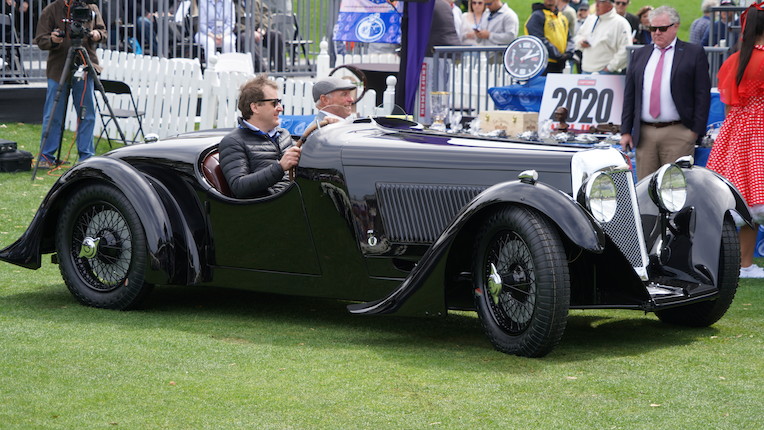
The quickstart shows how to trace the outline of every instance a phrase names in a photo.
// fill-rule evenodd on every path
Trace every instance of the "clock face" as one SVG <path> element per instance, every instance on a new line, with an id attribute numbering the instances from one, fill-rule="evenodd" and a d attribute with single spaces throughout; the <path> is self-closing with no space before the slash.
<path id="1" fill-rule="evenodd" d="M 548 54 L 546 49 L 541 40 L 534 36 L 521 36 L 510 43 L 506 49 L 504 55 L 504 64 L 505 68 L 510 75 L 516 79 L 521 80 L 528 80 L 540 74 L 546 69 L 548 58 Z"/>

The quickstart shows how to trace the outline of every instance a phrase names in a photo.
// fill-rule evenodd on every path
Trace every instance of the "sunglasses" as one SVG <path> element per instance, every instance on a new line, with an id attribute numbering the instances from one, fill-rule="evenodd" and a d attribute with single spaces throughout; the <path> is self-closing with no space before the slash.
<path id="1" fill-rule="evenodd" d="M 274 98 L 270 99 L 265 99 L 257 100 L 256 103 L 266 102 L 270 102 L 275 109 L 277 106 L 282 104 L 282 99 Z"/>
<path id="2" fill-rule="evenodd" d="M 665 32 L 670 28 L 676 24 L 677 23 L 672 23 L 672 24 L 664 26 L 649 26 L 648 28 L 650 32 L 655 32 L 659 31 L 661 32 Z"/>
<path id="3" fill-rule="evenodd" d="M 630 4 L 627 2 L 622 2 L 616 1 L 615 4 L 620 6 L 624 6 Z"/>

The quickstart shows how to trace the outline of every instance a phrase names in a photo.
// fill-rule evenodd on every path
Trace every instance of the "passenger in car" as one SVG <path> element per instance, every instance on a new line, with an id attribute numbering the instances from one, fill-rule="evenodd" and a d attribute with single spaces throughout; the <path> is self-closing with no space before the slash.
<path id="1" fill-rule="evenodd" d="M 357 88 L 355 84 L 347 80 L 337 77 L 330 76 L 317 81 L 314 85 L 312 90 L 314 101 L 319 112 L 316 118 L 319 123 L 328 118 L 339 120 L 347 118 L 352 112 L 354 100 L 353 95 L 353 91 Z"/>
<path id="2" fill-rule="evenodd" d="M 237 128 L 224 137 L 219 146 L 221 168 L 235 198 L 248 198 L 259 197 L 277 193 L 287 187 L 289 183 L 287 172 L 299 163 L 301 149 L 294 146 L 289 132 L 279 126 L 279 116 L 283 109 L 279 97 L 278 84 L 262 74 L 243 85 L 240 90 L 238 107 L 242 114 Z"/>

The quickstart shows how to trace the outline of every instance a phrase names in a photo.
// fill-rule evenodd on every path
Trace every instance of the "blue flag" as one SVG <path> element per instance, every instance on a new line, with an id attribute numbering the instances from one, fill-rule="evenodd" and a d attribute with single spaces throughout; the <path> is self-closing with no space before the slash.
<path id="1" fill-rule="evenodd" d="M 394 5 L 386 0 L 342 0 L 337 22 L 334 31 L 334 40 L 372 43 L 388 43 L 399 44 L 401 40 L 401 20 L 403 9 L 402 1 Z"/>

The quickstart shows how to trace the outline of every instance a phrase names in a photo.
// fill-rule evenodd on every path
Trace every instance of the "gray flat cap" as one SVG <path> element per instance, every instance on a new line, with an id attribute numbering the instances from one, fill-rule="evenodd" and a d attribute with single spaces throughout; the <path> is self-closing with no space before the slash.
<path id="1" fill-rule="evenodd" d="M 349 81 L 338 77 L 329 77 L 323 78 L 315 83 L 312 89 L 313 97 L 315 103 L 319 100 L 321 95 L 325 95 L 338 90 L 348 90 L 355 89 L 356 85 Z"/>

